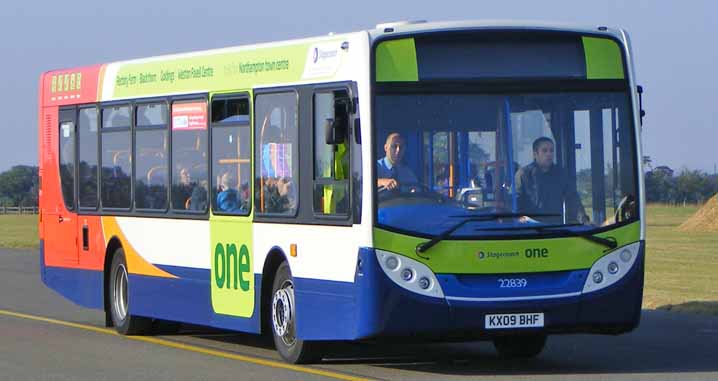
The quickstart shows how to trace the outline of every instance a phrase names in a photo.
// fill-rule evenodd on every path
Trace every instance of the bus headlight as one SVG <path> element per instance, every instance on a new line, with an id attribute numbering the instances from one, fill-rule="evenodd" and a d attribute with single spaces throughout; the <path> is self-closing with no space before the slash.
<path id="1" fill-rule="evenodd" d="M 412 280 L 414 276 L 414 272 L 409 268 L 404 268 L 401 272 L 401 277 L 404 281 L 408 281 L 407 282 Z"/>
<path id="2" fill-rule="evenodd" d="M 594 283 L 599 284 L 603 281 L 603 275 L 601 271 L 595 271 L 592 276 Z"/>
<path id="3" fill-rule="evenodd" d="M 396 270 L 399 266 L 400 263 L 399 262 L 398 258 L 395 256 L 390 256 L 386 259 L 385 263 L 388 269 L 391 270 Z"/>
<path id="4" fill-rule="evenodd" d="M 389 279 L 401 287 L 412 292 L 432 297 L 443 298 L 444 296 L 443 291 L 433 271 L 426 265 L 414 259 L 405 256 L 382 250 L 374 249 L 380 266 Z"/>
<path id="5" fill-rule="evenodd" d="M 594 262 L 589 272 L 590 276 L 586 280 L 584 284 L 583 294 L 597 291 L 613 285 L 626 275 L 634 265 L 638 257 L 641 243 L 635 242 L 608 253 Z"/>
<path id="6" fill-rule="evenodd" d="M 624 263 L 628 263 L 631 259 L 632 258 L 632 254 L 630 250 L 625 249 L 623 250 L 622 250 L 620 254 L 620 258 Z"/>

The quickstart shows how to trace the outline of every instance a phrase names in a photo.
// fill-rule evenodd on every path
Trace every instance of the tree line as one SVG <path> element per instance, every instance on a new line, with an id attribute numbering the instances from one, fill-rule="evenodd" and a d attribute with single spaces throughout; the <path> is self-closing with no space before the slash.
<path id="1" fill-rule="evenodd" d="M 692 170 L 684 169 L 676 176 L 673 171 L 662 169 L 656 169 L 645 173 L 646 198 L 647 202 L 655 202 L 675 204 L 678 203 L 703 203 L 718 192 L 718 175 L 714 174 L 708 174 L 699 170 Z"/>
<path id="2" fill-rule="evenodd" d="M 681 203 L 703 203 L 718 192 L 718 174 L 708 174 L 703 171 L 684 169 L 677 175 L 668 167 L 658 167 L 645 173 L 646 201 L 674 204 Z M 25 207 L 38 206 L 38 166 L 17 165 L 4 172 L 0 173 L 0 206 L 18 206 Z"/>
<path id="3" fill-rule="evenodd" d="M 38 167 L 36 166 L 17 165 L 4 172 L 0 173 L 0 206 L 13 206 L 27 207 L 38 206 L 38 192 L 39 188 Z"/>

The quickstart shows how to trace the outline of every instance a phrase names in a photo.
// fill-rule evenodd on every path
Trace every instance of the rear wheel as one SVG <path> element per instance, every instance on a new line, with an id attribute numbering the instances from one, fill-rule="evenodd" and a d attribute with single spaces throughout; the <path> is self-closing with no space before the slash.
<path id="1" fill-rule="evenodd" d="M 547 336 L 543 334 L 533 334 L 531 335 L 503 336 L 495 338 L 493 341 L 494 345 L 500 356 L 508 358 L 529 358 L 537 356 L 543 349 L 547 340 Z"/>
<path id="2" fill-rule="evenodd" d="M 111 319 L 118 333 L 126 335 L 139 335 L 148 333 L 152 326 L 152 319 L 131 315 L 129 310 L 128 279 L 128 272 L 123 249 L 120 248 L 115 251 L 110 270 L 109 292 Z"/>
<path id="3" fill-rule="evenodd" d="M 294 285 L 288 263 L 284 261 L 278 268 L 274 279 L 271 297 L 271 310 L 269 316 L 274 341 L 276 349 L 284 360 L 291 363 L 306 363 L 315 362 L 321 359 L 321 350 L 319 342 L 304 341 L 296 337 L 296 304 L 294 294 Z"/>

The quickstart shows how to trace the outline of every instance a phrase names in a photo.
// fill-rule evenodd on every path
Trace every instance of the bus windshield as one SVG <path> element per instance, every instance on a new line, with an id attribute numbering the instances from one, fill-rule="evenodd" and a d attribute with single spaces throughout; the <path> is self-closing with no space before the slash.
<path id="1" fill-rule="evenodd" d="M 379 226 L 411 234 L 433 237 L 451 230 L 453 237 L 536 234 L 552 228 L 575 231 L 587 231 L 637 219 L 637 165 L 629 99 L 624 92 L 511 93 L 501 94 L 423 92 L 386 92 L 376 95 L 376 136 L 375 161 L 377 220 Z"/>

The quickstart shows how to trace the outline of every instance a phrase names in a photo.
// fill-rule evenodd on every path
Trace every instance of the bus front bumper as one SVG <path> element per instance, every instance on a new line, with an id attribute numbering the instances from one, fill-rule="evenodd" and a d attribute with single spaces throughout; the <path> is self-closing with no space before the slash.
<path id="1" fill-rule="evenodd" d="M 635 259 L 631 261 L 631 266 L 608 286 L 591 290 L 593 269 L 561 273 L 523 274 L 502 274 L 503 277 L 530 276 L 537 278 L 560 278 L 563 289 L 554 288 L 538 295 L 528 295 L 510 296 L 506 294 L 487 295 L 485 284 L 496 281 L 497 275 L 482 275 L 462 276 L 442 274 L 437 275 L 438 282 L 442 285 L 444 293 L 441 297 L 425 296 L 400 286 L 386 274 L 379 263 L 375 249 L 362 249 L 354 285 L 356 310 L 354 339 L 400 338 L 423 340 L 468 340 L 489 338 L 500 335 L 540 332 L 548 334 L 579 333 L 617 334 L 630 331 L 638 325 L 640 319 L 644 272 L 645 242 L 635 244 Z M 525 328 L 486 329 L 486 314 L 520 314 L 524 313 L 543 313 L 543 327 Z"/>

